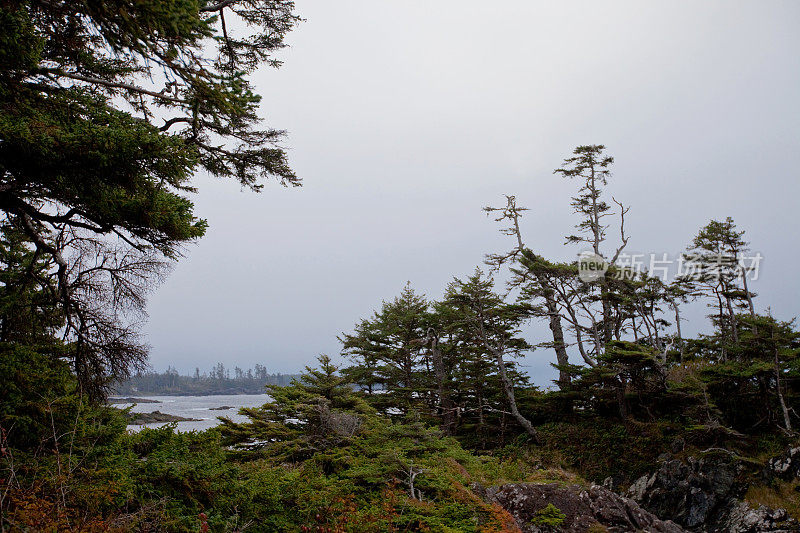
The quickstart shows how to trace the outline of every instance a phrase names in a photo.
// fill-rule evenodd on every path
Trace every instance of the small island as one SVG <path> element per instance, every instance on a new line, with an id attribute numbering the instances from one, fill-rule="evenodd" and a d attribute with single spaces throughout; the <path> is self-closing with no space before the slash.
<path id="1" fill-rule="evenodd" d="M 200 421 L 201 419 L 181 417 L 181 416 L 164 413 L 158 411 L 154 411 L 150 413 L 138 413 L 128 412 L 128 425 L 144 425 L 154 423 L 185 422 L 194 421 Z"/>
<path id="2" fill-rule="evenodd" d="M 109 398 L 107 401 L 108 405 L 126 404 L 153 403 L 161 403 L 160 401 L 146 398 L 132 397 L 122 397 L 118 398 Z"/>

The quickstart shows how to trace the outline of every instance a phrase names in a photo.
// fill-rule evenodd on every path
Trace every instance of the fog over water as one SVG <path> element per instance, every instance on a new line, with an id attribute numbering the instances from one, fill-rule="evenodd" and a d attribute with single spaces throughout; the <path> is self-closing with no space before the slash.
<path id="1" fill-rule="evenodd" d="M 522 225 L 528 246 L 554 260 L 573 260 L 579 249 L 562 245 L 575 221 L 568 202 L 576 187 L 551 173 L 577 144 L 603 143 L 617 160 L 608 192 L 631 207 L 627 220 L 631 252 L 678 254 L 708 219 L 732 216 L 764 260 L 755 289 L 757 307 L 783 319 L 797 315 L 800 287 L 797 227 L 800 156 L 800 3 L 792 1 L 621 2 L 326 1 L 309 0 L 297 3 L 305 22 L 290 35 L 282 69 L 257 72 L 257 86 L 264 97 L 262 112 L 270 126 L 286 130 L 291 162 L 305 187 L 289 190 L 270 183 L 260 195 L 240 190 L 236 184 L 198 177 L 197 212 L 211 223 L 207 236 L 189 249 L 168 280 L 151 296 L 146 333 L 154 369 L 206 370 L 218 361 L 245 369 L 261 362 L 272 372 L 295 372 L 322 353 L 339 354 L 337 336 L 401 291 L 407 281 L 431 298 L 439 298 L 451 277 L 468 275 L 489 254 L 512 246 L 480 208 L 503 203 L 502 194 L 513 194 L 528 208 Z M 539 384 L 552 378 L 552 354 L 541 349 L 525 358 L 526 368 Z M 530 326 L 529 340 L 544 339 L 549 330 L 541 324 Z M 696 305 L 693 319 L 705 312 Z"/>

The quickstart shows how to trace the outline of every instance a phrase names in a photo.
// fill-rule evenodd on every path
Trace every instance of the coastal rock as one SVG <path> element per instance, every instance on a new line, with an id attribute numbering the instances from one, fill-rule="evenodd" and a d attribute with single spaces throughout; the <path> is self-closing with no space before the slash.
<path id="1" fill-rule="evenodd" d="M 109 405 L 124 404 L 130 404 L 153 403 L 161 403 L 160 401 L 146 398 L 136 397 L 120 397 L 118 398 L 110 398 L 106 401 Z"/>
<path id="2" fill-rule="evenodd" d="M 182 417 L 177 415 L 173 415 L 156 411 L 149 413 L 137 413 L 129 412 L 128 415 L 129 418 L 128 425 L 143 425 L 152 423 L 156 423 L 192 421 L 199 421 L 200 419 Z"/>
<path id="3" fill-rule="evenodd" d="M 578 485 L 564 486 L 557 484 L 541 484 L 523 483 L 519 484 L 509 484 L 488 488 L 472 487 L 488 501 L 499 505 L 512 515 L 521 531 L 525 533 L 539 533 L 547 530 L 532 522 L 540 511 L 550 503 L 566 515 L 563 522 L 557 530 L 569 533 L 586 532 L 589 528 L 603 526 L 606 531 L 614 533 L 640 531 L 674 533 L 684 532 L 682 528 L 672 522 L 660 520 L 657 516 L 645 510 L 632 500 L 621 496 L 604 487 L 595 485 L 587 489 Z"/>
<path id="4" fill-rule="evenodd" d="M 734 464 L 717 461 L 691 458 L 685 463 L 678 460 L 669 460 L 664 462 L 659 470 L 650 476 L 643 476 L 633 483 L 629 489 L 627 495 L 658 516 L 667 517 L 685 528 L 695 528 L 711 522 L 724 513 L 731 503 L 742 491 L 736 482 L 737 468 Z"/>
<path id="5" fill-rule="evenodd" d="M 709 459 L 698 459 L 690 457 L 686 462 L 667 459 L 653 475 L 641 477 L 630 486 L 627 495 L 649 511 L 663 518 L 671 520 L 691 531 L 746 533 L 800 531 L 797 521 L 791 518 L 784 509 L 772 509 L 762 506 L 754 508 L 740 499 L 747 488 L 737 479 L 742 466 L 733 460 Z M 788 471 L 782 464 L 776 463 L 781 470 Z"/>

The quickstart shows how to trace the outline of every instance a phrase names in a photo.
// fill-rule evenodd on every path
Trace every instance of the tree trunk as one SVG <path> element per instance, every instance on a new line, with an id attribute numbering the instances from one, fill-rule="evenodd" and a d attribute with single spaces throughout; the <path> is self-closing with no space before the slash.
<path id="1" fill-rule="evenodd" d="M 562 391 L 568 389 L 571 383 L 571 377 L 567 368 L 569 362 L 561 319 L 555 298 L 552 290 L 546 287 L 544 278 L 539 277 L 539 281 L 542 286 L 549 320 L 549 326 L 551 330 L 553 338 L 553 346 L 556 353 L 557 362 L 559 366 L 559 376 L 558 383 L 559 387 Z"/>
<path id="2" fill-rule="evenodd" d="M 600 282 L 602 305 L 603 318 L 602 321 L 602 349 L 612 340 L 614 328 L 613 314 L 613 307 L 610 301 L 610 295 L 606 278 L 604 277 Z"/>
<path id="3" fill-rule="evenodd" d="M 496 347 L 491 344 L 486 333 L 481 317 L 479 317 L 478 325 L 482 340 L 484 345 L 495 357 L 498 368 L 498 374 L 505 394 L 507 398 L 512 415 L 531 437 L 538 443 L 539 439 L 538 433 L 530 421 L 519 412 L 516 402 L 513 385 L 507 373 L 503 354 L 503 350 Z"/>
<path id="4" fill-rule="evenodd" d="M 446 371 L 441 352 L 438 345 L 438 335 L 433 330 L 429 330 L 428 335 L 431 347 L 431 352 L 437 388 L 439 412 L 441 420 L 441 429 L 447 435 L 452 435 L 454 412 L 454 407 L 449 392 L 446 388 L 445 384 L 446 376 Z"/>
<path id="5" fill-rule="evenodd" d="M 670 300 L 670 303 L 674 310 L 675 314 L 677 336 L 677 340 L 679 344 L 680 354 L 680 363 L 683 364 L 684 360 L 684 351 L 685 351 L 682 338 L 681 327 L 681 321 L 678 303 L 673 300 Z"/>
<path id="6" fill-rule="evenodd" d="M 718 289 L 714 289 L 718 300 L 718 309 L 719 327 L 721 333 L 725 333 L 725 323 L 724 318 L 722 297 L 720 294 Z M 727 350 L 724 342 L 721 347 L 721 358 L 723 361 L 727 361 Z"/>
<path id="7" fill-rule="evenodd" d="M 500 379 L 506 396 L 508 401 L 511 413 L 517 421 L 534 440 L 539 443 L 539 438 L 538 433 L 529 420 L 520 413 L 517 406 L 512 382 L 507 374 L 504 358 L 502 352 L 494 350 Z"/>
<path id="8" fill-rule="evenodd" d="M 781 369 L 780 367 L 777 347 L 774 354 L 774 359 L 776 382 L 776 389 L 783 416 L 785 429 L 790 433 L 792 430 L 791 422 L 789 412 L 785 402 L 784 396 L 782 391 L 781 378 Z"/>
<path id="9" fill-rule="evenodd" d="M 736 316 L 735 312 L 732 306 L 731 297 L 725 296 L 726 305 L 730 319 L 730 326 L 732 331 L 732 335 L 734 343 L 738 343 L 738 320 Z"/>
<path id="10" fill-rule="evenodd" d="M 625 420 L 628 418 L 628 413 L 626 401 L 625 397 L 626 383 L 622 378 L 618 378 L 618 384 L 616 388 L 617 392 L 617 397 L 619 412 L 622 419 Z"/>
<path id="11" fill-rule="evenodd" d="M 752 295 L 749 291 L 747 283 L 747 272 L 743 270 L 742 271 L 743 288 L 748 301 L 749 311 L 752 319 L 756 317 L 756 315 Z"/>

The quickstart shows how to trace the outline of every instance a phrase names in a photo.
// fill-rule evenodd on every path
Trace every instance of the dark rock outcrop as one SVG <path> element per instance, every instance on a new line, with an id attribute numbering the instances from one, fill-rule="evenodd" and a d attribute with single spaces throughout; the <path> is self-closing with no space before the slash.
<path id="1" fill-rule="evenodd" d="M 657 516 L 670 519 L 688 530 L 710 532 L 754 533 L 778 531 L 800 531 L 797 522 L 782 509 L 773 510 L 762 506 L 755 509 L 741 500 L 746 487 L 739 479 L 743 466 L 732 459 L 724 460 L 717 458 L 697 459 L 691 457 L 685 462 L 672 459 L 664 461 L 659 470 L 649 476 L 643 476 L 630 486 L 627 495 Z"/>
<path id="2" fill-rule="evenodd" d="M 736 484 L 737 468 L 734 464 L 717 461 L 689 458 L 687 463 L 677 460 L 668 460 L 663 463 L 660 469 L 650 476 L 643 476 L 631 485 L 627 495 L 657 515 L 667 517 L 686 528 L 696 528 L 715 519 L 724 512 L 732 501 L 741 495 L 742 489 Z"/>
<path id="3" fill-rule="evenodd" d="M 601 486 L 593 486 L 588 489 L 576 485 L 564 486 L 557 484 L 539 484 L 524 483 L 485 488 L 476 485 L 472 488 L 487 501 L 498 504 L 512 515 L 520 529 L 525 533 L 535 533 L 548 530 L 541 528 L 532 522 L 540 510 L 551 504 L 560 510 L 565 516 L 563 523 L 559 526 L 558 531 L 570 533 L 584 532 L 593 526 L 603 526 L 609 532 L 627 532 L 640 531 L 674 533 L 680 533 L 685 530 L 672 522 L 661 520 L 653 514 L 645 510 L 632 500 L 621 496 Z"/>

